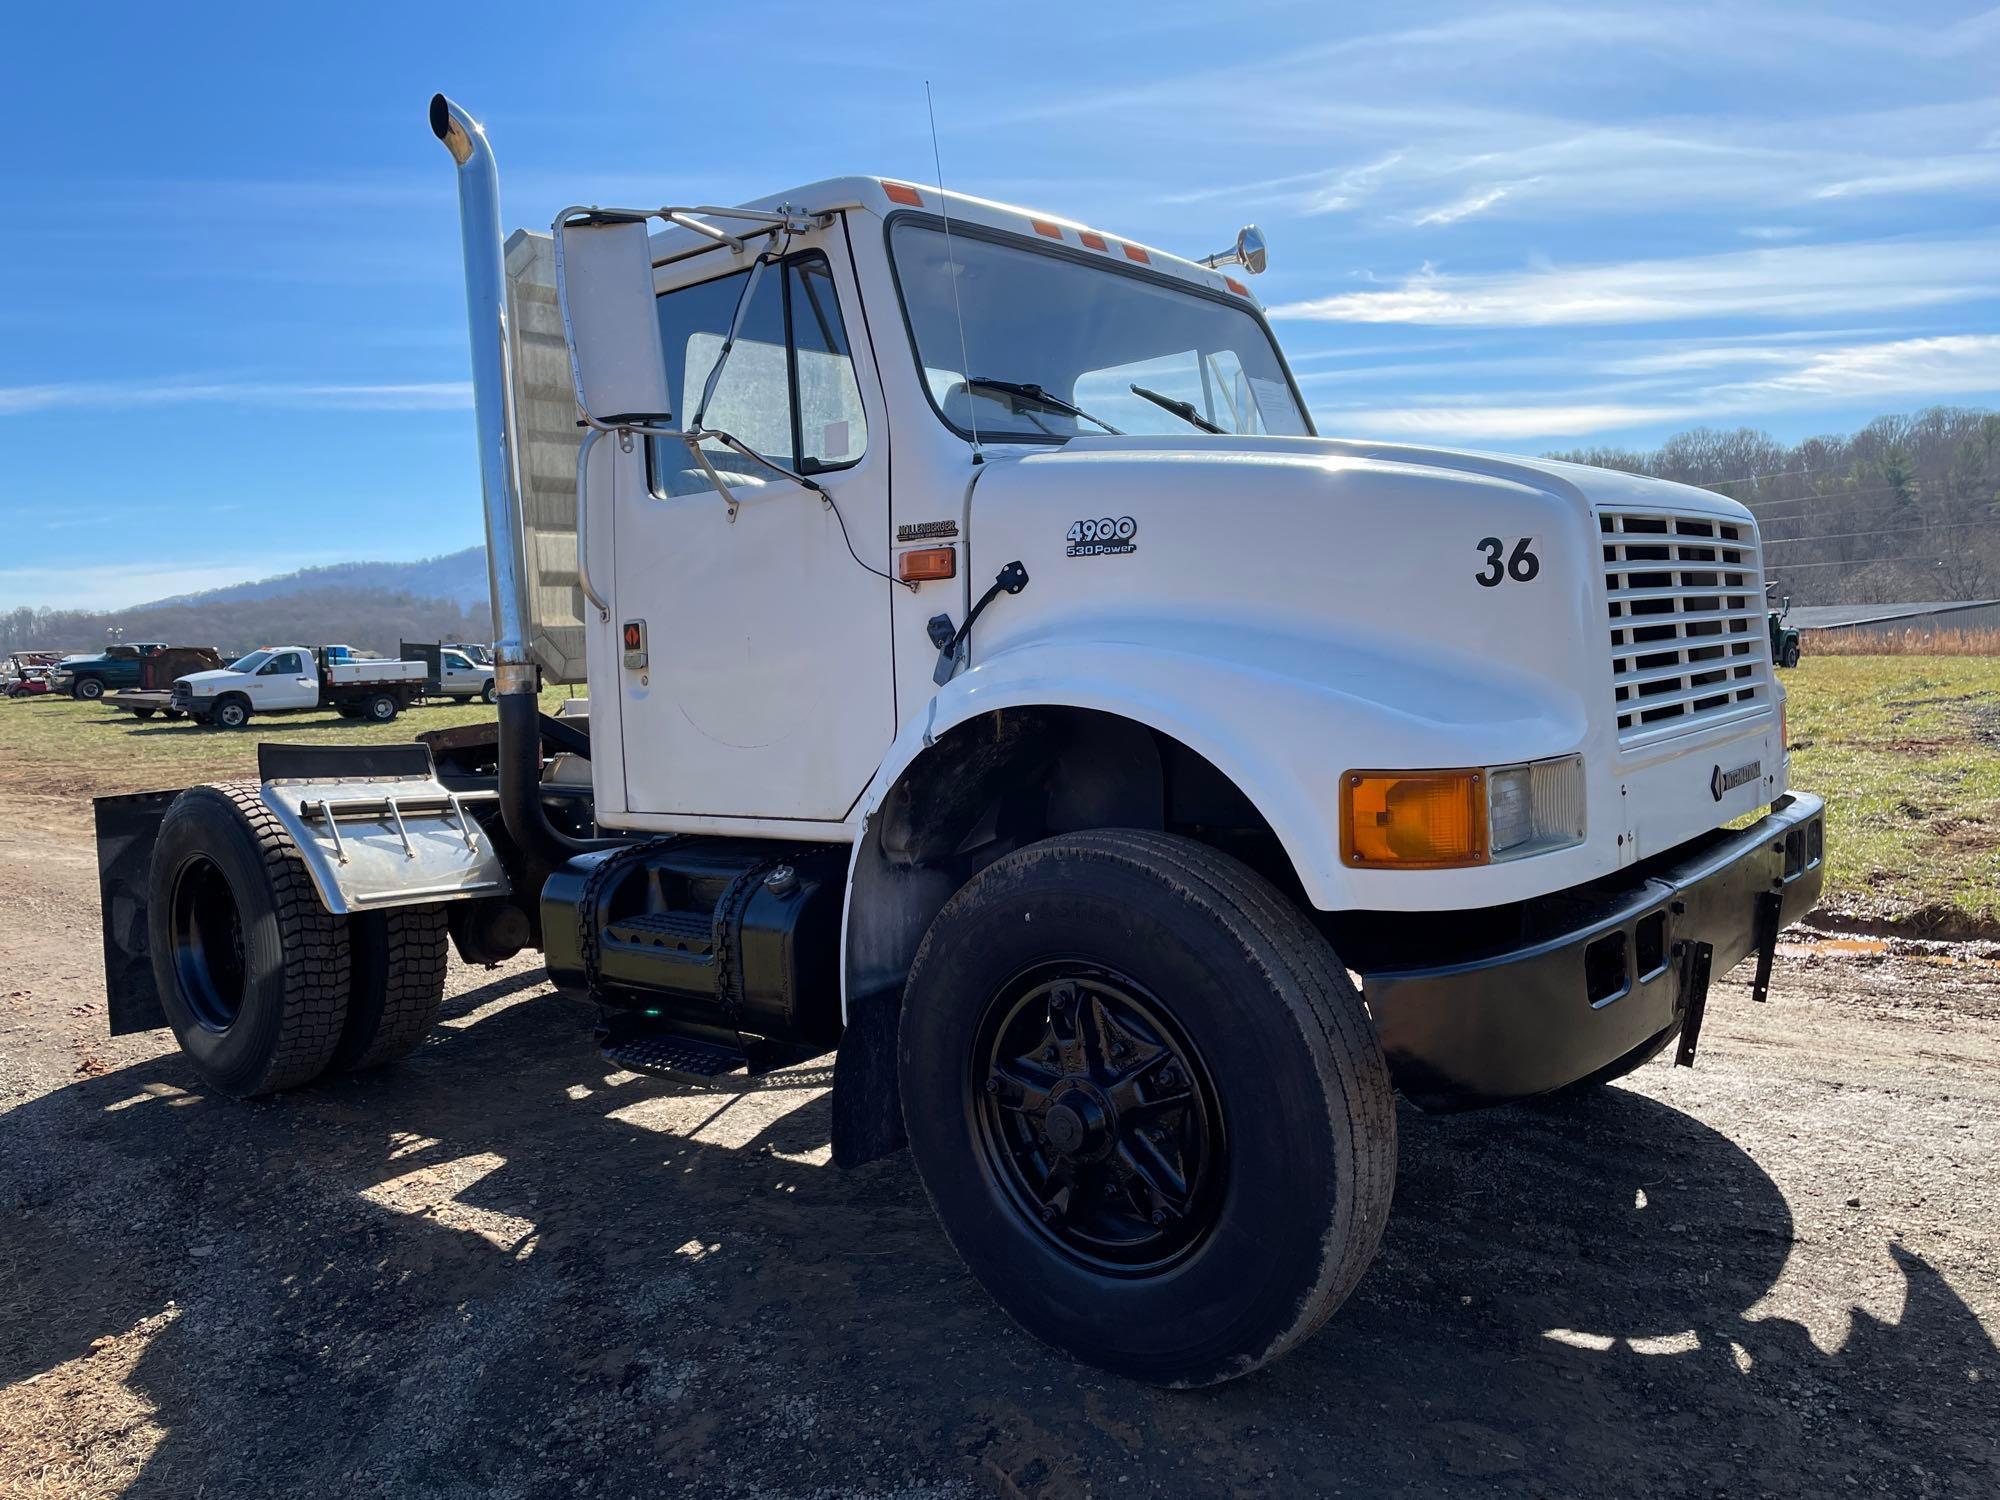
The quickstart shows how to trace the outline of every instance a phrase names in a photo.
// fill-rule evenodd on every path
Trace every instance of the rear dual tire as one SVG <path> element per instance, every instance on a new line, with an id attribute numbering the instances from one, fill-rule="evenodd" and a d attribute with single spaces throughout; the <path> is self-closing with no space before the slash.
<path id="1" fill-rule="evenodd" d="M 407 908 L 343 918 L 327 912 L 288 833 L 264 803 L 257 782 L 196 786 L 177 798 L 163 820 L 152 863 L 149 893 L 149 937 L 157 991 L 176 1039 L 199 1074 L 216 1090 L 243 1099 L 297 1087 L 330 1072 L 368 1069 L 401 1057 L 421 1041 L 441 1006 L 446 966 L 446 922 L 442 908 Z"/>
<path id="2" fill-rule="evenodd" d="M 1183 837 L 1111 829 L 1044 840 L 988 866 L 944 906 L 923 941 L 907 982 L 899 1046 L 904 1113 L 919 1174 L 952 1244 L 985 1287 L 1030 1334 L 1089 1363 L 1150 1382 L 1195 1387 L 1246 1374 L 1306 1338 L 1340 1306 L 1374 1255 L 1388 1214 L 1395 1169 L 1395 1114 L 1387 1069 L 1363 1004 L 1321 935 L 1267 883 L 1238 862 Z"/>

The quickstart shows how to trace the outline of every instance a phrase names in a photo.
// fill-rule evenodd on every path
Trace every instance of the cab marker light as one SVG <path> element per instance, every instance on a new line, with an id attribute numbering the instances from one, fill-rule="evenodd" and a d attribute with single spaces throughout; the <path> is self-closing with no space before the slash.
<path id="1" fill-rule="evenodd" d="M 922 206 L 922 197 L 916 188 L 904 184 L 885 181 L 882 185 L 886 196 L 893 202 L 910 206 Z"/>
<path id="2" fill-rule="evenodd" d="M 900 581 L 907 583 L 946 580 L 955 577 L 956 549 L 953 545 L 914 549 L 901 553 L 898 558 L 898 576 Z"/>
<path id="3" fill-rule="evenodd" d="M 1108 243 L 1103 236 L 1091 231 L 1081 231 L 1079 237 L 1082 244 L 1087 248 L 1100 251 L 1108 251 Z"/>
<path id="4" fill-rule="evenodd" d="M 1239 296 L 1248 297 L 1249 293 L 1246 286 L 1232 277 L 1225 276 L 1224 280 L 1229 289 Z"/>
<path id="5" fill-rule="evenodd" d="M 1037 218 L 1031 218 L 1031 224 L 1035 232 L 1043 236 L 1060 240 L 1063 236 L 1063 231 L 1059 226 L 1051 222 Z"/>
<path id="6" fill-rule="evenodd" d="M 1140 264 L 1150 264 L 1149 253 L 1140 247 L 1127 243 L 1122 246 L 1123 252 L 1128 259 Z"/>

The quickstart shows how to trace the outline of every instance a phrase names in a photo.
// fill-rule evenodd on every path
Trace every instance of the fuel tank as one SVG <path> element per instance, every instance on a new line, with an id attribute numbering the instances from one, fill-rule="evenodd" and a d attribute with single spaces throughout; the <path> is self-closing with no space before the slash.
<path id="1" fill-rule="evenodd" d="M 776 1041 L 832 1045 L 839 1037 L 838 944 L 847 849 L 835 846 L 805 846 L 687 836 L 576 858 L 552 874 L 542 889 L 541 910 L 548 973 L 558 987 L 610 1007 Z"/>

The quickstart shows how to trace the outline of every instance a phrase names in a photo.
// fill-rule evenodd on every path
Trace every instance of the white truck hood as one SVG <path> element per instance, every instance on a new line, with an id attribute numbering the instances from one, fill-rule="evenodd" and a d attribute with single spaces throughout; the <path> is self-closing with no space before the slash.
<path id="1" fill-rule="evenodd" d="M 990 663 L 992 681 L 1083 659 L 1109 691 L 1173 699 L 1190 682 L 1242 743 L 1296 750 L 1323 780 L 1345 769 L 1499 766 L 1583 754 L 1593 834 L 1579 853 L 1532 861 L 1538 879 L 1573 882 L 1680 843 L 1771 800 L 1784 786 L 1754 520 L 1744 506 L 1712 492 L 1585 466 L 1400 444 L 1318 439 L 1102 437 L 1000 458 L 995 444 L 969 495 L 967 585 L 975 597 L 1008 562 L 1021 561 L 1031 583 L 982 612 L 972 639 L 968 691 Z M 1519 895 L 1503 875 L 1459 873 L 1467 905 Z M 1756 775 L 1711 796 L 1713 777 L 1756 766 Z M 1204 676 L 1217 659 L 1234 663 L 1225 680 Z"/>
<path id="2" fill-rule="evenodd" d="M 180 676 L 175 679 L 176 684 L 186 683 L 196 696 L 211 696 L 225 686 L 248 681 L 248 674 L 234 672 L 227 669 L 213 669 Z"/>
<path id="3" fill-rule="evenodd" d="M 975 594 L 1006 562 L 1022 560 L 1033 582 L 1018 600 L 982 615 L 979 632 L 987 650 L 1022 632 L 1127 641 L 1143 634 L 1199 651 L 1204 629 L 1238 627 L 1270 637 L 1266 660 L 1289 654 L 1392 705 L 1404 672 L 1456 678 L 1416 719 L 1406 750 L 1414 764 L 1453 764 L 1476 725 L 1490 764 L 1545 755 L 1552 725 L 1595 726 L 1628 751 L 1639 737 L 1622 704 L 1641 689 L 1620 685 L 1653 665 L 1618 644 L 1623 623 L 1660 607 L 1611 599 L 1607 575 L 1631 515 L 1634 532 L 1664 525 L 1663 543 L 1711 530 L 1741 550 L 1725 627 L 1738 642 L 1763 629 L 1763 593 L 1752 513 L 1712 491 L 1578 465 L 1402 444 L 1307 438 L 1140 438 L 1088 436 L 987 464 L 971 495 L 969 582 Z M 1757 669 L 1739 718 L 1770 705 L 1776 695 L 1761 646 L 1742 658 Z M 1108 527 L 1130 534 L 1093 547 L 1089 538 Z"/>
<path id="4" fill-rule="evenodd" d="M 1056 455 L 1079 459 L 1114 454 L 1172 456 L 1173 462 L 1290 465 L 1304 459 L 1363 461 L 1432 471 L 1441 484 L 1455 477 L 1498 479 L 1531 485 L 1592 503 L 1703 512 L 1748 522 L 1752 513 L 1738 502 L 1715 492 L 1651 477 L 1556 460 L 1426 445 L 1338 438 L 1123 436 L 1085 434 L 1056 449 L 1037 448 L 1021 455 L 1044 460 Z M 1005 446 L 991 445 L 987 456 L 1006 456 Z"/>

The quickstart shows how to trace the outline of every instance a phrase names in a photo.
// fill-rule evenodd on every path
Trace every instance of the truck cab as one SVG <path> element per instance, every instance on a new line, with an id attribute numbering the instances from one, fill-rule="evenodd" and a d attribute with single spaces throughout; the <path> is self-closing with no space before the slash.
<path id="1" fill-rule="evenodd" d="M 175 687 L 183 701 L 174 705 L 201 717 L 215 713 L 217 704 L 243 699 L 244 712 L 269 712 L 316 707 L 319 699 L 319 682 L 311 651 L 301 646 L 261 647 L 221 669 L 190 673 L 176 679 Z"/>
<path id="2" fill-rule="evenodd" d="M 1319 435 L 1249 282 L 1268 258 L 1256 230 L 1199 259 L 1060 217 L 885 178 L 835 178 L 743 205 L 565 209 L 548 232 L 499 237 L 497 167 L 478 122 L 439 95 L 429 120 L 456 167 L 495 620 L 496 724 L 429 736 L 408 752 L 266 749 L 261 783 L 99 803 L 113 1028 L 167 1023 L 215 1088 L 254 1095 L 408 1048 L 441 998 L 443 934 L 476 963 L 538 945 L 555 986 L 597 1006 L 597 1043 L 615 1067 L 703 1083 L 834 1052 L 833 1159 L 846 1166 L 907 1146 L 948 1234 L 974 1273 L 1030 1332 L 1108 1370 L 1177 1385 L 1227 1380 L 1280 1355 L 1330 1316 L 1374 1257 L 1395 1182 L 1397 1097 L 1438 1112 L 1602 1086 L 1664 1052 L 1693 1065 L 1712 978 L 1753 957 L 1763 999 L 1780 928 L 1814 904 L 1827 856 L 1820 799 L 1791 788 L 1752 513 L 1718 493 L 1555 462 Z M 321 960 L 264 951 L 218 969 L 212 933 L 274 914 L 315 936 Z M 583 680 L 588 716 L 539 714 L 541 685 Z"/>
<path id="3" fill-rule="evenodd" d="M 115 643 L 99 654 L 63 657 L 51 675 L 51 686 L 55 692 L 66 692 L 80 701 L 96 702 L 111 690 L 137 687 L 140 683 L 142 663 L 150 656 L 168 647 L 164 642 Z"/>
<path id="4" fill-rule="evenodd" d="M 492 664 L 479 664 L 463 649 L 447 645 L 439 649 L 439 692 L 444 696 L 458 698 L 482 697 L 491 702 L 494 689 L 495 675 Z"/>

